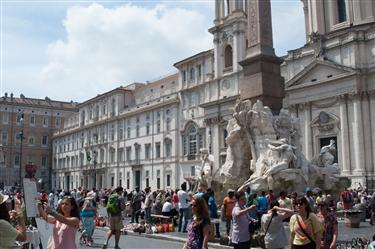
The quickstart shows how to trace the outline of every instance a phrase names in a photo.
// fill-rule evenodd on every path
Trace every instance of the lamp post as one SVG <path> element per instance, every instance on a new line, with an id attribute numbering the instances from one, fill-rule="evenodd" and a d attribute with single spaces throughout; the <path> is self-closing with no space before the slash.
<path id="1" fill-rule="evenodd" d="M 93 178 L 94 176 L 93 182 L 93 186 L 96 190 L 96 174 L 97 158 L 97 153 L 96 149 L 93 153 L 93 160 L 94 158 L 93 163 L 94 167 Z"/>
<path id="2" fill-rule="evenodd" d="M 20 185 L 21 189 L 23 185 L 22 172 L 22 158 L 23 142 L 24 136 L 23 129 L 24 115 L 22 112 L 20 120 L 21 126 L 21 130 L 19 134 L 21 142 L 20 145 L 20 166 L 19 173 Z"/>

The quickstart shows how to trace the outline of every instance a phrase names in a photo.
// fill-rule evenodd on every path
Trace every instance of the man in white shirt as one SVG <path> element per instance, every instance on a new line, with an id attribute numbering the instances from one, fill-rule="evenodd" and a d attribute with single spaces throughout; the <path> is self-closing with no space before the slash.
<path id="1" fill-rule="evenodd" d="M 179 218 L 180 216 L 178 227 L 178 232 L 181 232 L 183 218 L 184 220 L 184 224 L 182 232 L 187 232 L 186 230 L 188 222 L 188 214 L 189 200 L 190 202 L 188 195 L 186 191 L 186 184 L 185 182 L 181 184 L 181 190 L 179 190 L 177 194 L 178 194 L 179 204 L 178 202 L 179 208 Z"/>

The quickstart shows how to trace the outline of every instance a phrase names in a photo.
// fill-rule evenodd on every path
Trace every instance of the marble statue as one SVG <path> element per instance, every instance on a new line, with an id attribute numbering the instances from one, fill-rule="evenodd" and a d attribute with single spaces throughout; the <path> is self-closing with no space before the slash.
<path id="1" fill-rule="evenodd" d="M 200 169 L 199 180 L 199 184 L 204 186 L 200 186 L 198 187 L 205 188 L 211 188 L 212 178 L 213 180 L 214 163 L 214 159 L 213 155 L 209 154 L 208 150 L 206 148 L 202 148 L 200 149 L 202 164 Z"/>
<path id="2" fill-rule="evenodd" d="M 227 127 L 228 135 L 226 141 L 228 145 L 226 162 L 221 169 L 220 174 L 224 178 L 223 183 L 226 188 L 236 186 L 242 189 L 249 185 L 253 191 L 272 190 L 277 192 L 282 190 L 287 191 L 297 191 L 301 192 L 308 186 L 319 187 L 324 190 L 333 188 L 339 183 L 338 168 L 334 161 L 335 146 L 332 140 L 330 145 L 322 147 L 319 157 L 311 162 L 307 161 L 301 150 L 299 125 L 297 119 L 291 117 L 288 110 L 282 109 L 278 116 L 274 116 L 269 108 L 259 101 L 253 104 L 248 100 L 237 102 L 234 110 L 233 119 L 230 120 Z"/>

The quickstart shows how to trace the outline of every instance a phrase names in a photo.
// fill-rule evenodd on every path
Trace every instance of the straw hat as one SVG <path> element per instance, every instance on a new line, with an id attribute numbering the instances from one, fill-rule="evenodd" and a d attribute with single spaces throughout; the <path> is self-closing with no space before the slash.
<path id="1" fill-rule="evenodd" d="M 7 195 L 3 195 L 1 192 L 0 194 L 0 205 L 7 201 L 9 198 L 9 196 Z"/>

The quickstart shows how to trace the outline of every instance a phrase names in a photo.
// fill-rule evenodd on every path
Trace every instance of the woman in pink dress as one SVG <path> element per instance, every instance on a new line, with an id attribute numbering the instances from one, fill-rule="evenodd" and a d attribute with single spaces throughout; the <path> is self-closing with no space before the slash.
<path id="1" fill-rule="evenodd" d="M 39 203 L 38 207 L 41 217 L 45 219 L 48 223 L 54 224 L 53 233 L 48 242 L 47 249 L 75 249 L 77 248 L 75 240 L 76 238 L 76 233 L 79 227 L 79 209 L 73 197 L 69 197 L 65 196 L 62 200 L 56 212 L 53 208 L 52 210 L 48 205 L 43 206 Z"/>

